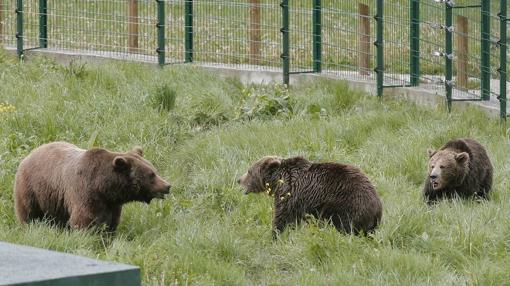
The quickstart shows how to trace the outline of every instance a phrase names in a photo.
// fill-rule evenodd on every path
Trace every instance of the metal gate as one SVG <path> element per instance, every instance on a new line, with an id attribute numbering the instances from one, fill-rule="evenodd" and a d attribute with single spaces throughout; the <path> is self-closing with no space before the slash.
<path id="1" fill-rule="evenodd" d="M 282 50 L 283 72 L 284 84 L 289 84 L 291 74 L 312 73 L 321 73 L 321 53 L 322 48 L 321 31 L 321 10 L 321 0 L 297 1 L 290 3 L 290 0 L 283 0 L 281 4 L 282 12 Z"/>
<path id="2" fill-rule="evenodd" d="M 384 88 L 397 87 L 424 86 L 439 89 L 444 93 L 449 112 L 454 101 L 489 101 L 493 97 L 500 101 L 501 117 L 506 117 L 506 75 L 507 43 L 507 1 L 473 0 L 461 0 L 454 2 L 450 0 L 439 0 L 431 1 L 409 0 L 408 5 L 402 5 L 394 1 L 377 0 L 377 11 L 375 17 L 377 25 L 377 32 L 375 44 L 377 48 L 377 79 L 378 95 L 381 96 Z M 397 56 L 400 60 L 394 61 Z M 495 85 L 498 80 L 499 86 Z"/>

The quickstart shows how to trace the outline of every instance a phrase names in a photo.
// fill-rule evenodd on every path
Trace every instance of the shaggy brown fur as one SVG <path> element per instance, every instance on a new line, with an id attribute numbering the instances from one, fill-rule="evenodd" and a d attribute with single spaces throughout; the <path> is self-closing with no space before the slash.
<path id="1" fill-rule="evenodd" d="M 428 150 L 429 159 L 428 166 L 428 176 L 426 180 L 423 192 L 425 201 L 430 204 L 440 199 L 458 197 L 465 198 L 477 196 L 481 198 L 487 199 L 492 186 L 493 168 L 489 158 L 484 147 L 473 139 L 457 139 L 450 141 L 437 151 Z"/>
<path id="2" fill-rule="evenodd" d="M 114 231 L 118 225 L 123 204 L 132 201 L 142 201 L 148 203 L 154 198 L 162 198 L 169 193 L 170 186 L 166 181 L 156 174 L 156 170 L 151 163 L 144 159 L 142 150 L 138 148 L 126 153 L 116 153 L 101 149 L 84 150 L 66 142 L 56 142 L 43 145 L 31 152 L 21 163 L 16 174 L 14 192 L 16 214 L 20 223 L 26 223 L 35 219 L 49 219 L 61 226 L 68 225 L 74 228 L 81 228 L 106 225 L 108 231 Z"/>
<path id="3" fill-rule="evenodd" d="M 274 196 L 273 238 L 283 231 L 287 224 L 298 222 L 308 214 L 321 219 L 331 220 L 338 231 L 357 234 L 361 232 L 366 233 L 373 232 L 380 222 L 382 215 L 382 205 L 374 187 L 365 175 L 356 166 L 336 163 L 313 163 L 301 157 L 285 159 L 268 155 L 257 162 L 237 181 L 246 189 L 246 193 L 259 193 L 265 191 Z"/>

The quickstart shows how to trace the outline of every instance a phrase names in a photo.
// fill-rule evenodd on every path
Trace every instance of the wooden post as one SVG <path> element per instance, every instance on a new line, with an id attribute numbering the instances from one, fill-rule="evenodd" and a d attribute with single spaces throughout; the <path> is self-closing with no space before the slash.
<path id="1" fill-rule="evenodd" d="M 138 15 L 138 5 L 137 0 L 129 0 L 128 3 L 128 48 L 129 52 L 134 53 L 138 52 L 138 31 L 139 27 L 138 26 L 139 22 Z"/>
<path id="2" fill-rule="evenodd" d="M 260 4 L 260 0 L 250 0 L 250 22 L 249 31 L 250 59 L 249 57 L 250 64 L 260 64 L 261 54 L 261 17 Z"/>
<path id="3" fill-rule="evenodd" d="M 359 13 L 359 26 L 358 30 L 359 38 L 359 56 L 358 63 L 359 73 L 362 75 L 369 75 L 370 65 L 370 27 L 369 6 L 364 4 L 359 3 L 358 7 Z"/>
<path id="4" fill-rule="evenodd" d="M 456 87 L 463 89 L 468 89 L 468 27 L 468 21 L 467 17 L 461 16 L 457 16 L 457 43 L 458 50 L 457 55 L 457 72 Z"/>

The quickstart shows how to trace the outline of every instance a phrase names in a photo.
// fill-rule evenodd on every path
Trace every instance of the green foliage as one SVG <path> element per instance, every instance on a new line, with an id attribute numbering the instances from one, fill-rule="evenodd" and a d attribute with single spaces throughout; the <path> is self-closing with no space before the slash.
<path id="1" fill-rule="evenodd" d="M 152 95 L 151 100 L 152 106 L 161 111 L 168 111 L 172 110 L 175 106 L 175 105 L 177 94 L 175 90 L 168 85 L 166 83 L 165 85 L 159 86 L 156 90 L 154 94 Z"/>
<path id="2" fill-rule="evenodd" d="M 86 64 L 83 62 L 79 62 L 75 60 L 71 60 L 69 64 L 63 68 L 64 72 L 65 75 L 70 78 L 81 79 L 83 79 L 87 74 Z"/>
<path id="3" fill-rule="evenodd" d="M 288 118 L 293 114 L 293 105 L 292 100 L 288 93 L 288 91 L 283 85 L 274 85 L 268 87 L 248 88 L 243 90 L 244 103 L 242 108 L 240 117 L 249 120 L 257 118 L 266 119 L 274 118 L 274 116 Z"/>
<path id="4" fill-rule="evenodd" d="M 293 86 L 289 91 L 278 85 L 244 86 L 236 79 L 224 80 L 210 72 L 191 66 L 154 67 L 114 62 L 102 65 L 87 64 L 83 73 L 65 71 L 79 68 L 62 67 L 49 60 L 35 58 L 22 64 L 7 56 L 0 66 L 0 102 L 12 105 L 15 110 L 0 114 L 0 240 L 24 244 L 141 266 L 144 285 L 478 285 L 505 285 L 509 282 L 510 218 L 510 161 L 508 157 L 510 131 L 475 108 L 445 114 L 444 107 L 426 108 L 389 98 L 380 100 L 349 89 L 344 83 L 328 80 L 320 80 Z M 124 207 L 118 233 L 112 238 L 104 238 L 94 232 L 60 230 L 42 222 L 21 227 L 15 220 L 12 192 L 15 172 L 19 163 L 33 148 L 53 140 L 65 140 L 84 148 L 98 146 L 117 151 L 126 151 L 137 145 L 142 146 L 147 157 L 174 186 L 170 197 L 149 204 L 131 203 Z M 284 156 L 302 155 L 315 161 L 336 161 L 358 165 L 374 183 L 384 204 L 383 223 L 373 236 L 366 238 L 340 234 L 328 224 L 311 219 L 286 231 L 277 243 L 271 240 L 272 200 L 265 195 L 245 195 L 235 181 L 256 160 L 269 153 Z M 444 202 L 430 209 L 421 201 L 421 187 L 426 174 L 426 149 L 439 147 L 452 137 L 471 137 L 477 139 L 487 147 L 495 168 L 494 195 L 490 202 Z M 174 95 L 163 95 L 157 105 L 152 104 L 158 88 L 171 90 L 160 94 L 175 94 L 173 108 L 159 110 L 159 104 Z"/>

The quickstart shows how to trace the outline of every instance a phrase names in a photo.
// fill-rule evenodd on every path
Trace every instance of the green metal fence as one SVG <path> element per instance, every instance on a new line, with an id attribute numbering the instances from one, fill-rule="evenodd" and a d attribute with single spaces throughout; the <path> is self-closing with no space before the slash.
<path id="1" fill-rule="evenodd" d="M 345 79 L 376 83 L 378 95 L 382 95 L 385 88 L 422 86 L 444 95 L 449 109 L 454 101 L 478 101 L 499 102 L 502 118 L 506 118 L 507 60 L 507 0 L 371 0 L 346 1 L 322 0 L 92 0 L 83 1 L 3 0 L 0 4 L 0 45 L 16 49 L 21 58 L 30 49 L 42 49 L 64 53 L 68 52 L 113 58 L 167 64 L 189 63 L 275 71 L 281 70 L 284 84 L 288 84 L 294 74 L 305 73 L 323 74 Z"/>

